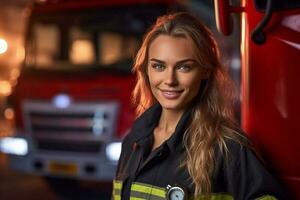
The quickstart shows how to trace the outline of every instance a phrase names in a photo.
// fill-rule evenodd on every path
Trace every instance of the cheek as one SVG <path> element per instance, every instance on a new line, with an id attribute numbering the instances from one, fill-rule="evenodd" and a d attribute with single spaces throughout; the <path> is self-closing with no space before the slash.
<path id="1" fill-rule="evenodd" d="M 157 84 L 157 80 L 153 74 L 148 74 L 148 77 L 150 89 L 153 95 L 156 96 L 156 90 Z"/>
<path id="2" fill-rule="evenodd" d="M 188 88 L 188 95 L 191 97 L 189 98 L 194 98 L 198 93 L 200 89 L 201 79 L 200 77 L 191 77 L 184 83 L 186 88 Z"/>
<path id="3" fill-rule="evenodd" d="M 152 90 L 152 88 L 155 84 L 156 81 L 155 80 L 151 74 L 149 74 L 148 77 L 149 83 L 151 88 Z"/>
<path id="4" fill-rule="evenodd" d="M 149 82 L 151 87 L 154 87 L 158 85 L 162 82 L 162 77 L 160 73 L 151 72 L 151 69 L 148 74 L 148 76 Z"/>

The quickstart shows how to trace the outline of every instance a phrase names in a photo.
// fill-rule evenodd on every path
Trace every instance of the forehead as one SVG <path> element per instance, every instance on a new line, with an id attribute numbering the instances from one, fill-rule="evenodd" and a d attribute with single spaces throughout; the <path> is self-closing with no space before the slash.
<path id="1" fill-rule="evenodd" d="M 176 60 L 185 59 L 189 58 L 194 59 L 196 58 L 195 53 L 195 45 L 193 41 L 188 37 L 177 37 L 166 35 L 160 35 L 152 41 L 149 47 L 148 55 L 149 59 L 154 58 L 164 60 Z"/>

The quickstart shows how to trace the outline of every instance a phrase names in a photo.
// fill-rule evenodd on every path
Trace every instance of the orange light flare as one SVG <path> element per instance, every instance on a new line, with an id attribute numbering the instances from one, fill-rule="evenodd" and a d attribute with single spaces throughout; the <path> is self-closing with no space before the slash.
<path id="1" fill-rule="evenodd" d="M 12 120 L 14 117 L 14 110 L 11 108 L 6 108 L 4 112 L 4 115 L 7 120 Z"/>
<path id="2" fill-rule="evenodd" d="M 11 84 L 10 85 L 9 81 L 4 80 L 0 80 L 0 96 L 8 96 L 10 95 L 12 91 Z"/>

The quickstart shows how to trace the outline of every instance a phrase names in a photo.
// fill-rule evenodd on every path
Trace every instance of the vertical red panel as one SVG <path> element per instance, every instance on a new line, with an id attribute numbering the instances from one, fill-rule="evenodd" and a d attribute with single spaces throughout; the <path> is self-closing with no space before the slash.
<path id="1" fill-rule="evenodd" d="M 270 22 L 264 30 L 266 34 L 267 39 L 265 43 L 260 45 L 254 43 L 250 38 L 251 32 L 262 19 L 264 14 L 257 11 L 252 0 L 246 2 L 245 12 L 242 16 L 242 45 L 241 43 L 242 56 L 242 126 L 258 147 L 270 168 L 276 172 L 289 188 L 293 196 L 300 200 L 300 125 L 300 24 L 300 9 L 292 9 L 278 12 L 274 12 Z"/>

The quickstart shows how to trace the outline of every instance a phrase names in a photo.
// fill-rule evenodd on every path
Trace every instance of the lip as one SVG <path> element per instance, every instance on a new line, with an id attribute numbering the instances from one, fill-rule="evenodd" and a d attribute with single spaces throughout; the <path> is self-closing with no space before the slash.
<path id="1" fill-rule="evenodd" d="M 179 98 L 181 94 L 183 91 L 184 90 L 164 90 L 160 89 L 161 92 L 164 98 L 165 97 L 166 99 L 170 99 L 170 100 Z"/>

